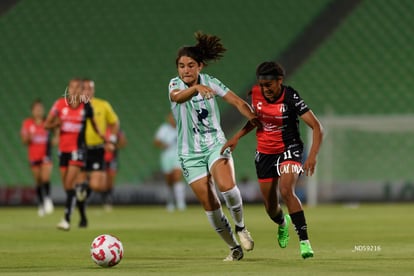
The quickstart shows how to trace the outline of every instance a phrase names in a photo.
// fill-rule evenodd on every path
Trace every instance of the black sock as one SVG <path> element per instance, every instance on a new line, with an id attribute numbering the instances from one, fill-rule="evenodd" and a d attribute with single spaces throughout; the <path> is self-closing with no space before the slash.
<path id="1" fill-rule="evenodd" d="M 72 211 L 73 201 L 75 197 L 75 190 L 71 189 L 66 191 L 66 195 L 65 212 L 65 220 L 68 222 L 70 222 L 70 219 Z"/>
<path id="2" fill-rule="evenodd" d="M 79 201 L 77 200 L 76 202 L 78 210 L 79 210 L 80 218 L 81 216 L 81 221 L 85 221 L 86 219 L 86 201 Z"/>
<path id="3" fill-rule="evenodd" d="M 50 181 L 46 181 L 48 182 L 43 182 L 42 185 L 46 197 L 50 197 Z"/>
<path id="4" fill-rule="evenodd" d="M 42 190 L 42 186 L 36 186 L 36 192 L 38 200 L 39 205 L 43 204 L 44 199 L 43 196 Z"/>
<path id="5" fill-rule="evenodd" d="M 274 217 L 270 217 L 272 221 L 273 221 L 277 224 L 280 225 L 284 223 L 284 214 L 282 209 L 280 209 L 279 213 L 275 216 Z"/>
<path id="6" fill-rule="evenodd" d="M 296 231 L 298 235 L 300 240 L 308 240 L 307 226 L 305 217 L 304 212 L 303 210 L 292 214 L 289 215 L 291 216 L 292 222 L 295 226 L 295 231 Z"/>

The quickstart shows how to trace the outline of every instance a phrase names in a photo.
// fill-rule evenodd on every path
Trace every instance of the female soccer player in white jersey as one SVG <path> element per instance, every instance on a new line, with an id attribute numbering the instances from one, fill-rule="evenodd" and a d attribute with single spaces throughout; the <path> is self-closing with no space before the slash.
<path id="1" fill-rule="evenodd" d="M 232 216 L 235 224 L 235 231 L 238 235 L 243 248 L 248 251 L 253 249 L 254 243 L 244 224 L 242 197 L 238 188 L 235 183 L 233 161 L 230 153 L 220 155 L 220 150 L 226 141 L 225 136 L 220 125 L 220 115 L 216 100 L 217 97 L 221 97 L 228 103 L 237 108 L 239 112 L 255 125 L 260 126 L 257 118 L 248 104 L 217 79 L 200 71 L 211 61 L 220 59 L 225 51 L 219 37 L 196 32 L 195 36 L 198 43 L 194 46 L 186 46 L 179 49 L 176 61 L 178 76 L 170 80 L 169 87 L 169 97 L 173 113 L 177 124 L 178 138 L 178 154 L 184 176 L 204 209 L 211 225 L 227 244 L 231 252 L 223 261 L 236 261 L 242 259 L 243 251 L 233 233 L 229 222 L 223 211 L 213 183 L 214 182 L 221 193 Z"/>
<path id="2" fill-rule="evenodd" d="M 161 168 L 164 175 L 167 186 L 167 194 L 166 207 L 168 211 L 174 211 L 176 208 L 181 211 L 186 209 L 185 192 L 185 185 L 182 180 L 182 173 L 177 154 L 177 133 L 175 120 L 171 112 L 167 115 L 167 120 L 158 129 L 155 135 L 154 141 L 154 145 L 162 150 L 161 155 Z"/>

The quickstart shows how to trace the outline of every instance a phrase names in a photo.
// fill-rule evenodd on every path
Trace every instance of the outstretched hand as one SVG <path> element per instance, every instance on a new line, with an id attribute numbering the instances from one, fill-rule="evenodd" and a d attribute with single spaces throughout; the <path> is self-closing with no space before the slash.
<path id="1" fill-rule="evenodd" d="M 226 142 L 221 149 L 220 153 L 223 155 L 226 149 L 229 148 L 231 152 L 233 152 L 237 145 L 238 141 L 238 139 L 234 138 L 232 138 Z"/>

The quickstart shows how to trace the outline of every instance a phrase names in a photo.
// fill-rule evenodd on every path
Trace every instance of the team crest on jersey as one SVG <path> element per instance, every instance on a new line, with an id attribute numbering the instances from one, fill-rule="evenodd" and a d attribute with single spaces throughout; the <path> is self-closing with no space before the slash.
<path id="1" fill-rule="evenodd" d="M 283 104 L 280 104 L 280 112 L 283 113 L 287 111 L 288 109 L 287 105 Z"/>
<path id="2" fill-rule="evenodd" d="M 62 110 L 62 115 L 67 115 L 68 113 L 68 108 L 66 107 L 65 106 Z"/>
<path id="3" fill-rule="evenodd" d="M 208 120 L 205 119 L 207 118 L 209 113 L 207 109 L 202 108 L 199 110 L 196 109 L 197 115 L 197 119 L 198 117 L 199 123 L 200 123 L 205 126 L 208 126 L 209 124 Z"/>

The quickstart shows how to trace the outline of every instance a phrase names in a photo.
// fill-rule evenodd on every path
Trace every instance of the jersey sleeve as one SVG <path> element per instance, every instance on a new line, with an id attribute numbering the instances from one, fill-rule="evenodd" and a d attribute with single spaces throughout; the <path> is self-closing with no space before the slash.
<path id="1" fill-rule="evenodd" d="M 51 108 L 49 112 L 49 114 L 51 114 L 55 116 L 59 116 L 59 115 L 61 108 L 60 100 L 59 100 L 55 101 L 55 102 Z"/>
<path id="2" fill-rule="evenodd" d="M 163 136 L 165 135 L 164 131 L 165 133 L 164 128 L 165 130 L 164 125 L 164 124 L 160 126 L 157 130 L 155 134 L 155 138 L 154 136 L 155 140 L 157 140 L 163 142 Z"/>
<path id="3" fill-rule="evenodd" d="M 179 78 L 174 78 L 170 80 L 168 89 L 169 93 L 170 93 L 175 90 L 181 90 L 182 88 L 180 84 Z"/>
<path id="4" fill-rule="evenodd" d="M 114 111 L 110 103 L 108 102 L 107 101 L 105 105 L 106 113 L 106 119 L 109 124 L 114 124 L 118 122 L 118 117 L 116 113 Z"/>
<path id="5" fill-rule="evenodd" d="M 296 113 L 297 114 L 300 116 L 310 110 L 308 106 L 300 96 L 298 92 L 292 88 L 290 86 L 289 89 L 291 91 L 290 95 L 290 99 Z"/>
<path id="6" fill-rule="evenodd" d="M 20 131 L 20 134 L 24 136 L 28 135 L 29 131 L 29 128 L 30 124 L 29 119 L 28 121 L 27 119 L 23 121 Z"/>
<path id="7" fill-rule="evenodd" d="M 221 97 L 225 96 L 230 89 L 219 80 L 216 78 L 209 76 L 209 86 L 214 90 L 217 95 Z"/>

